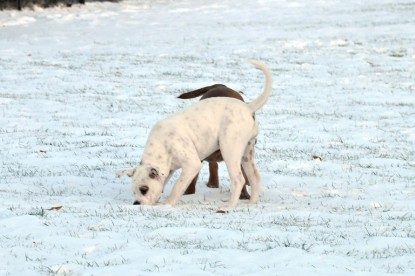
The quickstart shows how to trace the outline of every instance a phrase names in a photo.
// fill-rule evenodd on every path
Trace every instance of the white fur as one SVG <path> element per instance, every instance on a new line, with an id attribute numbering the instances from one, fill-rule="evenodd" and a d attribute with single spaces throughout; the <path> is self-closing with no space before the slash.
<path id="1" fill-rule="evenodd" d="M 201 161 L 220 148 L 228 170 L 232 185 L 232 194 L 230 200 L 224 209 L 234 208 L 237 204 L 244 183 L 244 179 L 241 169 L 241 163 L 251 185 L 251 198 L 250 203 L 256 203 L 259 197 L 260 189 L 260 176 L 255 163 L 255 140 L 258 133 L 258 127 L 253 117 L 254 112 L 264 105 L 269 96 L 272 84 L 271 73 L 264 63 L 256 61 L 250 62 L 263 71 L 266 77 L 266 85 L 263 93 L 255 100 L 250 105 L 234 98 L 211 98 L 200 101 L 189 107 L 159 122 L 152 128 L 146 144 L 140 164 L 134 169 L 128 169 L 118 172 L 118 176 L 127 175 L 132 177 L 132 189 L 137 202 L 144 205 L 152 205 L 158 202 L 165 185 L 174 171 L 181 168 L 182 172 L 170 195 L 164 203 L 174 205 L 179 199 L 201 168 Z"/>

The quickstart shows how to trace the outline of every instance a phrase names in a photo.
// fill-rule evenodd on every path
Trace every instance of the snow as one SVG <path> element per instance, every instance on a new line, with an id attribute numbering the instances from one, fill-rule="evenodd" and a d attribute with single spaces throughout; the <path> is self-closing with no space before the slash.
<path id="1" fill-rule="evenodd" d="M 371 275 L 394 274 L 415 275 L 415 34 L 415 4 L 409 0 L 348 1 L 230 0 L 224 1 L 180 0 L 132 1 L 117 3 L 89 3 L 84 6 L 0 12 L 0 275 L 179 275 Z M 137 165 L 150 129 L 155 122 L 197 101 L 176 99 L 180 93 L 215 83 L 223 83 L 244 93 L 246 101 L 254 99 L 263 88 L 263 76 L 246 61 L 252 58 L 264 61 L 273 70 L 274 84 L 269 102 L 256 115 L 260 128 L 257 150 L 257 161 L 262 174 L 263 191 L 259 203 L 253 207 L 242 201 L 235 210 L 226 214 L 215 214 L 230 196 L 229 180 L 224 164 L 220 165 L 221 189 L 209 189 L 204 185 L 208 178 L 207 164 L 203 167 L 195 195 L 183 196 L 177 206 L 133 206 L 130 178 L 114 178 L 117 170 Z M 163 197 L 172 189 L 169 184 Z"/>

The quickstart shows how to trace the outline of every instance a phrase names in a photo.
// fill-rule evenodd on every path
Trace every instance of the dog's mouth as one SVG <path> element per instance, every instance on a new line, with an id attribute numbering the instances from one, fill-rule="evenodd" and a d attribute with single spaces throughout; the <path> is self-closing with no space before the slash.
<path id="1" fill-rule="evenodd" d="M 161 197 L 161 194 L 158 198 L 158 200 L 153 203 L 152 198 L 150 198 L 148 202 L 147 198 L 142 198 L 142 200 L 136 199 L 133 201 L 133 205 L 154 205 L 158 203 Z"/>

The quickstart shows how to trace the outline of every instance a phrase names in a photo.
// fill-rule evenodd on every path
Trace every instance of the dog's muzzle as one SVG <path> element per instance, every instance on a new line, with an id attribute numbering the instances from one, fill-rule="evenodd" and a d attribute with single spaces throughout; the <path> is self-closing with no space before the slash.
<path id="1" fill-rule="evenodd" d="M 133 205 L 141 205 L 141 202 L 136 200 L 137 201 L 134 201 Z"/>

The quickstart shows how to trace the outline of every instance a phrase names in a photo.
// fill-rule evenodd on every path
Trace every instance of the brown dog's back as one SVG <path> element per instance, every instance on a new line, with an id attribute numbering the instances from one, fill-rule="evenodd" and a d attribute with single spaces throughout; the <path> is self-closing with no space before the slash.
<path id="1" fill-rule="evenodd" d="M 216 84 L 214 85 L 205 87 L 179 95 L 178 98 L 185 99 L 195 98 L 201 96 L 201 100 L 214 97 L 229 97 L 238 99 L 242 101 L 244 101 L 243 96 L 242 98 L 241 94 L 234 90 L 229 88 L 226 86 L 222 84 Z"/>

